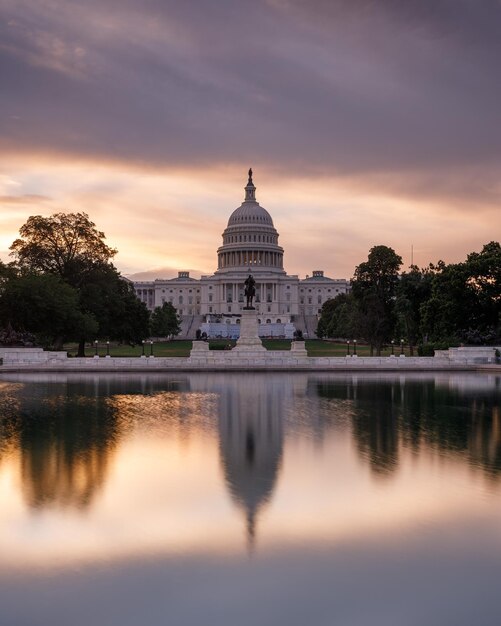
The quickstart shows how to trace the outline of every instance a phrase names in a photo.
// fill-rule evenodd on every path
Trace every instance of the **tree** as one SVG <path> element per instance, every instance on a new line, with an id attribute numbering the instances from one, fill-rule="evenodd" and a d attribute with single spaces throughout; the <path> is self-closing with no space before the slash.
<path id="1" fill-rule="evenodd" d="M 0 319 L 3 326 L 10 327 L 17 331 L 27 331 L 36 335 L 41 343 L 54 346 L 61 350 L 64 340 L 74 339 L 83 331 L 89 334 L 93 334 L 97 331 L 98 325 L 94 317 L 80 311 L 78 303 L 78 292 L 58 277 L 50 274 L 39 275 L 33 274 L 14 276 L 4 285 L 0 300 Z"/>
<path id="2" fill-rule="evenodd" d="M 322 307 L 321 314 L 317 329 L 317 336 L 321 338 L 325 336 L 329 337 L 346 338 L 352 338 L 356 335 L 357 321 L 357 310 L 355 301 L 352 294 L 340 294 L 334 298 L 326 301 Z"/>
<path id="3" fill-rule="evenodd" d="M 376 347 L 379 353 L 381 348 L 384 343 L 391 340 L 395 325 L 395 301 L 399 270 L 403 260 L 393 249 L 383 245 L 372 247 L 369 253 L 368 260 L 357 266 L 352 284 L 352 293 L 357 305 L 359 332 L 371 345 Z"/>
<path id="4" fill-rule="evenodd" d="M 482 330 L 495 329 L 499 337 L 501 330 L 500 326 L 501 306 L 501 246 L 499 242 L 492 241 L 485 245 L 480 253 L 474 252 L 468 255 L 465 265 L 468 277 L 467 282 L 468 289 L 474 292 L 476 300 L 475 314 L 475 326 Z"/>
<path id="5" fill-rule="evenodd" d="M 85 281 L 87 275 L 95 266 L 108 263 L 118 251 L 104 244 L 105 234 L 99 231 L 86 213 L 56 213 L 48 218 L 33 214 L 20 230 L 21 239 L 16 239 L 9 249 L 21 268 L 35 272 L 55 274 L 74 287 L 80 287 Z"/>
<path id="6" fill-rule="evenodd" d="M 180 328 L 179 319 L 175 307 L 170 302 L 166 302 L 160 307 L 156 307 L 151 316 L 151 322 L 150 326 L 151 330 L 151 335 L 157 337 L 166 337 L 172 335 L 178 335 L 181 329 Z"/>
<path id="7" fill-rule="evenodd" d="M 469 254 L 465 262 L 446 265 L 443 261 L 432 267 L 433 273 L 430 298 L 422 306 L 422 329 L 431 341 L 443 343 L 448 342 L 486 343 L 493 342 L 501 336 L 500 318 L 501 314 L 501 247 L 499 243 L 491 242 L 484 246 L 481 252 Z"/>
<path id="8" fill-rule="evenodd" d="M 395 310 L 397 318 L 397 337 L 407 337 L 411 348 L 422 340 L 422 336 L 421 332 L 422 328 L 421 320 L 422 306 L 429 299 L 431 294 L 433 274 L 429 269 L 421 270 L 416 266 L 411 266 L 410 271 L 402 273 L 397 288 L 396 293 Z"/>
<path id="9" fill-rule="evenodd" d="M 99 324 L 99 335 L 108 339 L 138 343 L 149 335 L 149 321 L 150 315 L 146 305 L 137 298 L 132 283 L 122 277 L 112 264 L 103 264 L 94 268 L 79 291 L 79 301 L 81 310 L 94 316 Z M 80 338 L 80 347 L 82 350 L 86 338 L 83 334 Z"/>
<path id="10" fill-rule="evenodd" d="M 21 269 L 37 273 L 49 273 L 59 275 L 64 281 L 77 288 L 84 283 L 88 275 L 96 266 L 108 263 L 118 251 L 104 244 L 105 234 L 99 231 L 86 213 L 56 213 L 49 217 L 31 216 L 20 230 L 21 238 L 14 241 L 10 248 L 12 254 Z"/>
<path id="11" fill-rule="evenodd" d="M 46 218 L 32 215 L 20 230 L 21 238 L 14 241 L 10 249 L 21 271 L 56 276 L 69 286 L 77 290 L 76 310 L 87 319 L 91 318 L 97 321 L 98 329 L 82 322 L 76 337 L 79 343 L 78 356 L 85 356 L 85 341 L 97 334 L 112 340 L 139 341 L 148 335 L 149 312 L 136 296 L 131 283 L 122 278 L 110 261 L 117 251 L 106 245 L 104 232 L 98 231 L 86 213 L 67 214 L 59 213 Z"/>

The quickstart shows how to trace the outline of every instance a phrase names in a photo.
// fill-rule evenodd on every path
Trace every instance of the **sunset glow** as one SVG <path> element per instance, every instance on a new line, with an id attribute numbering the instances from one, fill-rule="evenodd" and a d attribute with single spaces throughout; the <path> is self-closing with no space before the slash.
<path id="1" fill-rule="evenodd" d="M 437 260 L 459 261 L 501 232 L 499 169 L 501 141 L 498 113 L 499 3 L 488 3 L 472 13 L 473 3 L 442 2 L 434 11 L 421 3 L 307 2 L 295 0 L 230 3 L 122 2 L 116 11 L 113 0 L 102 2 L 3 0 L 0 26 L 2 79 L 0 185 L 0 260 L 9 260 L 8 248 L 29 215 L 85 210 L 119 252 L 115 263 L 124 274 L 171 278 L 179 268 L 192 270 L 195 276 L 216 270 L 216 249 L 230 213 L 242 202 L 246 170 L 253 166 L 258 200 L 272 215 L 284 247 L 287 272 L 303 276 L 320 267 L 328 276 L 349 278 L 374 244 L 393 246 L 408 267 L 412 258 L 421 267 Z"/>

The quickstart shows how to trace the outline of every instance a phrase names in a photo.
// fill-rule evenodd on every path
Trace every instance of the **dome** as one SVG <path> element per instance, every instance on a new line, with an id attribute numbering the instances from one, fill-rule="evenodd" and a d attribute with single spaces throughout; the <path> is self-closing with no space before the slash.
<path id="1" fill-rule="evenodd" d="M 275 228 L 270 214 L 257 202 L 255 193 L 256 189 L 252 179 L 252 169 L 250 169 L 248 181 L 245 190 L 245 198 L 241 206 L 234 210 L 222 235 L 223 243 L 218 249 L 218 272 L 238 271 L 246 271 L 262 269 L 267 271 L 285 273 L 283 267 L 283 249 L 278 244 L 279 235 Z"/>
<path id="2" fill-rule="evenodd" d="M 256 189 L 252 179 L 252 169 L 250 169 L 248 180 L 245 190 L 245 199 L 241 206 L 236 209 L 231 215 L 228 222 L 228 227 L 242 225 L 242 224 L 265 225 L 273 227 L 273 222 L 270 215 L 256 200 L 255 193 Z"/>
<path id="3" fill-rule="evenodd" d="M 256 202 L 244 202 L 241 206 L 236 209 L 231 215 L 228 221 L 228 227 L 243 224 L 243 223 L 260 224 L 273 227 L 273 222 L 269 213 Z"/>

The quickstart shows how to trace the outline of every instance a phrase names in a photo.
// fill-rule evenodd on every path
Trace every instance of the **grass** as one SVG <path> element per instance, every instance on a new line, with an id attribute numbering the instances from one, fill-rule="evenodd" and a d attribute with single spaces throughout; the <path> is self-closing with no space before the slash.
<path id="1" fill-rule="evenodd" d="M 153 355 L 160 357 L 189 357 L 192 346 L 192 340 L 175 340 L 166 342 L 155 342 L 153 346 Z M 347 344 L 324 341 L 318 340 L 306 340 L 306 348 L 309 356 L 345 356 L 347 352 Z M 142 345 L 131 346 L 127 344 L 113 344 L 109 345 L 109 354 L 113 357 L 140 357 L 143 353 Z M 283 339 L 264 339 L 263 344 L 267 350 L 290 350 L 290 341 Z M 223 350 L 229 343 L 233 348 L 236 344 L 235 340 L 214 339 L 209 342 L 210 349 Z M 357 346 L 357 355 L 362 356 L 370 356 L 370 347 L 360 342 Z M 77 344 L 68 344 L 64 348 L 72 357 L 77 355 Z M 107 348 L 105 343 L 98 343 L 98 355 L 104 357 L 107 353 Z M 86 356 L 91 357 L 95 354 L 95 344 L 88 344 L 86 348 Z M 151 352 L 151 344 L 147 342 L 144 351 L 145 355 L 149 356 Z M 391 352 L 391 346 L 381 352 L 381 356 L 389 356 Z M 395 346 L 394 352 L 397 357 L 400 353 L 400 346 Z M 353 343 L 350 343 L 350 354 L 353 354 Z M 406 346 L 404 353 L 409 357 L 409 351 Z"/>

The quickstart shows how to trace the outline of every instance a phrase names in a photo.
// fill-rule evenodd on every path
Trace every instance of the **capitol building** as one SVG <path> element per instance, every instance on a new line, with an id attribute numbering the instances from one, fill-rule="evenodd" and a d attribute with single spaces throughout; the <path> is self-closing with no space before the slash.
<path id="1" fill-rule="evenodd" d="M 238 336 L 238 327 L 244 302 L 244 282 L 251 273 L 256 281 L 256 294 L 254 303 L 259 321 L 261 336 L 291 336 L 296 328 L 312 336 L 316 328 L 318 315 L 324 302 L 350 290 L 349 280 L 327 278 L 322 270 L 314 270 L 311 276 L 301 279 L 296 275 L 288 275 L 284 268 L 284 249 L 279 244 L 279 236 L 269 212 L 258 203 L 251 169 L 249 175 L 243 203 L 232 212 L 222 236 L 222 244 L 217 251 L 217 269 L 212 275 L 204 275 L 199 279 L 192 278 L 187 271 L 180 271 L 177 278 L 148 281 L 134 281 L 134 287 L 137 295 L 151 311 L 165 302 L 172 303 L 182 320 L 182 336 L 193 336 L 198 328 L 207 331 L 210 336 Z"/>

